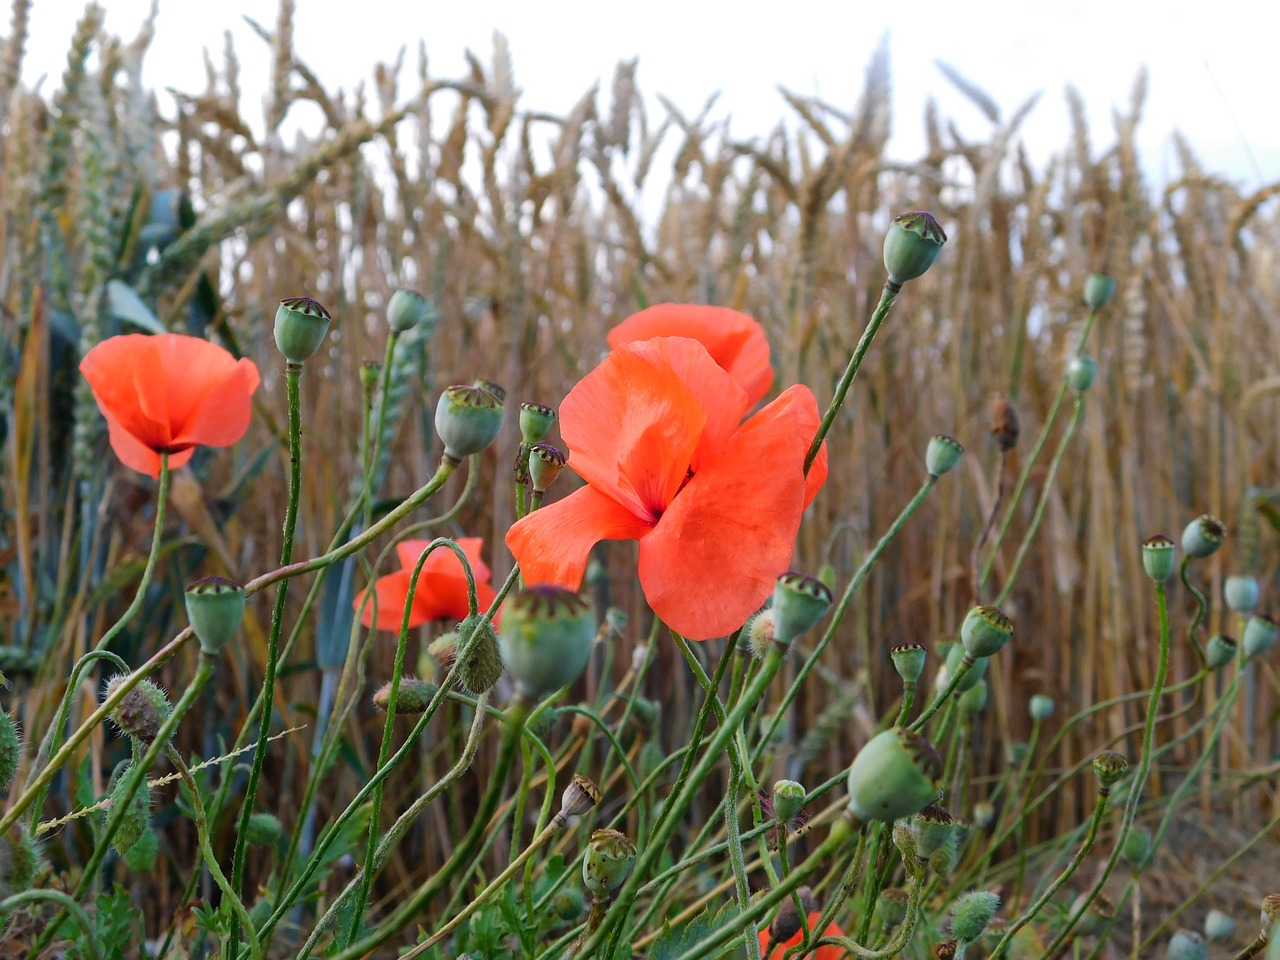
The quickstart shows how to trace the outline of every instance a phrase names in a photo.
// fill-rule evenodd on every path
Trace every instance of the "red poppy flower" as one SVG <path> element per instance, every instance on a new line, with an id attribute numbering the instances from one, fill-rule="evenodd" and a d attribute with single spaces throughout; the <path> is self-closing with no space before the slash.
<path id="1" fill-rule="evenodd" d="M 399 631 L 406 603 L 412 602 L 408 626 L 413 627 L 436 620 L 460 620 L 468 615 L 467 582 L 463 566 L 452 550 L 444 547 L 437 548 L 425 559 L 411 602 L 408 595 L 412 571 L 422 553 L 430 544 L 431 540 L 407 540 L 397 544 L 397 554 L 403 569 L 377 579 L 374 585 L 377 599 L 377 629 Z M 456 540 L 470 564 L 476 583 L 478 605 L 481 613 L 488 609 L 496 595 L 490 583 L 491 572 L 481 557 L 483 538 L 463 537 Z M 373 625 L 373 602 L 365 603 L 363 594 L 353 602 L 356 609 L 362 609 L 362 623 L 367 627 Z"/>
<path id="2" fill-rule="evenodd" d="M 249 359 L 236 360 L 228 351 L 203 339 L 175 334 L 153 335 L 133 334 L 109 338 L 94 346 L 79 365 L 108 424 L 111 447 L 126 466 L 158 478 L 162 453 L 168 452 L 170 469 L 180 467 L 190 459 L 197 445 L 220 447 L 235 444 L 247 430 L 251 413 L 250 398 L 261 380 L 256 365 Z"/>
<path id="3" fill-rule="evenodd" d="M 759 323 L 746 314 L 724 307 L 667 303 L 650 307 L 633 315 L 612 329 L 606 339 L 613 350 L 626 343 L 661 337 L 687 337 L 700 341 L 719 366 L 726 370 L 746 393 L 749 407 L 755 406 L 767 393 L 773 381 L 769 344 Z"/>
<path id="4" fill-rule="evenodd" d="M 800 960 L 807 957 L 817 960 L 841 960 L 846 954 L 845 949 L 835 946 L 824 946 L 801 956 Z M 776 945 L 764 960 L 782 960 L 788 950 L 801 942 L 803 935 L 802 930 L 783 943 Z M 823 932 L 822 936 L 844 936 L 844 932 L 834 921 Z M 769 942 L 769 934 L 767 928 L 759 933 L 759 948 L 762 954 Z M 808 914 L 808 921 L 811 926 L 820 920 L 820 911 L 815 910 Z M 811 940 L 817 935 L 811 934 Z"/>
<path id="5" fill-rule="evenodd" d="M 734 631 L 771 593 L 776 577 L 788 568 L 802 511 L 826 477 L 825 448 L 806 479 L 802 462 L 819 423 L 816 401 L 807 387 L 795 385 L 740 426 L 749 396 L 698 342 L 685 338 L 660 338 L 621 346 L 571 390 L 560 407 L 561 434 L 570 451 L 569 465 L 589 483 L 563 499 L 533 512 L 512 526 L 506 538 L 527 582 L 579 588 L 591 546 L 603 539 L 639 540 L 639 578 L 649 605 L 671 628 L 692 639 L 707 639 Z"/>

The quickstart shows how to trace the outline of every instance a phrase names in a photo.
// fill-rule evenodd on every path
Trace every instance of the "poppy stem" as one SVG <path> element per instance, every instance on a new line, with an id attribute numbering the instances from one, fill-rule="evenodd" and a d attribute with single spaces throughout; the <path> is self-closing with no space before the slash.
<path id="1" fill-rule="evenodd" d="M 847 366 L 838 383 L 829 407 L 822 420 L 805 458 L 804 469 L 807 474 L 820 449 L 824 439 L 843 404 L 849 389 L 873 340 L 899 294 L 900 288 L 895 289 L 886 283 L 879 301 L 858 342 Z"/>

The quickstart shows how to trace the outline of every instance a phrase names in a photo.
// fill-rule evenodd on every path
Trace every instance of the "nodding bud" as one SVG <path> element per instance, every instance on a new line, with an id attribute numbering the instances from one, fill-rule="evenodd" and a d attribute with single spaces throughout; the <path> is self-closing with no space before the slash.
<path id="1" fill-rule="evenodd" d="M 454 666 L 462 687 L 473 695 L 478 696 L 492 688 L 503 675 L 504 669 L 497 636 L 490 623 L 486 621 L 481 628 L 478 635 L 471 643 L 468 652 L 457 660 Z M 457 629 L 459 643 L 469 638 L 480 618 L 474 615 L 460 622 Z"/>
<path id="2" fill-rule="evenodd" d="M 982 711 L 986 704 L 988 697 L 988 686 L 985 680 L 980 680 L 959 696 L 958 705 L 962 713 L 970 716 L 974 716 Z"/>
<path id="3" fill-rule="evenodd" d="M 988 891 L 975 891 L 964 895 L 953 905 L 950 928 L 951 933 L 956 940 L 962 943 L 971 943 L 978 939 L 994 917 L 1000 905 L 1000 898 L 996 893 Z"/>
<path id="4" fill-rule="evenodd" d="M 1071 916 L 1083 910 L 1076 926 L 1076 932 L 1082 936 L 1093 936 L 1103 933 L 1116 916 L 1116 909 L 1114 904 L 1107 896 L 1099 895 L 1089 902 L 1086 894 L 1080 894 L 1074 900 L 1070 909 Z"/>
<path id="5" fill-rule="evenodd" d="M 1169 941 L 1166 953 L 1166 960 L 1206 960 L 1209 954 L 1209 947 L 1207 943 L 1199 932 L 1183 929 L 1175 932 Z"/>
<path id="6" fill-rule="evenodd" d="M 1108 303 L 1114 294 L 1116 283 L 1114 278 L 1105 274 L 1095 273 L 1089 275 L 1085 282 L 1083 296 L 1085 304 L 1093 310 L 1099 309 Z"/>
<path id="7" fill-rule="evenodd" d="M 798 911 L 792 898 L 787 898 L 782 902 L 774 919 L 769 928 L 769 938 L 772 944 L 777 945 L 786 943 L 802 931 L 803 927 L 802 914 Z M 815 908 L 815 902 L 812 890 L 809 886 L 802 886 L 796 891 L 804 912 L 803 917 L 807 917 Z"/>
<path id="8" fill-rule="evenodd" d="M 798 637 L 817 624 L 829 609 L 833 598 L 831 590 L 816 578 L 793 571 L 788 571 L 777 578 L 772 600 L 775 643 L 789 646 Z"/>
<path id="9" fill-rule="evenodd" d="M 849 810 L 862 821 L 878 820 L 891 821 L 910 816 L 937 800 L 943 767 L 941 759 L 934 747 L 922 735 L 901 727 L 896 727 L 876 735 L 860 750 L 850 767 L 847 780 Z"/>
<path id="10" fill-rule="evenodd" d="M 1181 542 L 1184 552 L 1190 557 L 1198 559 L 1209 557 L 1220 548 L 1226 537 L 1226 528 L 1222 522 L 1210 515 L 1204 514 L 1191 521 L 1183 531 Z"/>
<path id="11" fill-rule="evenodd" d="M 1211 909 L 1206 916 L 1204 923 L 1204 932 L 1207 939 L 1216 942 L 1229 939 L 1235 931 L 1236 923 L 1232 917 L 1216 909 Z"/>
<path id="12" fill-rule="evenodd" d="M 1066 372 L 1066 378 L 1069 386 L 1077 393 L 1083 393 L 1089 390 L 1095 380 L 1097 371 L 1097 362 L 1092 357 L 1080 356 L 1072 359 L 1068 364 Z"/>
<path id="13" fill-rule="evenodd" d="M 558 477 L 567 463 L 567 455 L 561 450 L 547 442 L 535 442 L 529 448 L 527 469 L 531 486 L 536 494 L 543 494 Z"/>
<path id="14" fill-rule="evenodd" d="M 1225 666 L 1233 660 L 1238 649 L 1238 644 L 1235 639 L 1227 635 L 1217 634 L 1210 638 L 1206 645 L 1205 652 L 1205 662 L 1210 670 L 1217 670 Z"/>
<path id="15" fill-rule="evenodd" d="M 974 804 L 972 812 L 972 817 L 974 825 L 980 829 L 987 829 L 994 821 L 996 812 L 994 807 L 989 801 L 980 801 Z"/>
<path id="16" fill-rule="evenodd" d="M 907 891 L 899 887 L 890 887 L 881 892 L 877 905 L 880 910 L 881 919 L 884 925 L 889 928 L 897 927 L 905 919 L 909 900 Z"/>
<path id="17" fill-rule="evenodd" d="M 438 690 L 438 685 L 428 680 L 402 676 L 397 692 L 396 703 L 396 714 L 419 715 L 423 713 Z M 376 708 L 385 713 L 389 707 L 392 684 L 389 680 L 373 694 L 372 701 Z"/>
<path id="18" fill-rule="evenodd" d="M 22 746 L 21 738 L 17 726 L 8 712 L 0 710 L 0 795 L 4 792 L 12 781 L 17 770 Z"/>
<path id="19" fill-rule="evenodd" d="M 1260 907 L 1260 931 L 1259 938 L 1265 941 L 1270 940 L 1270 935 L 1276 922 L 1280 917 L 1280 894 L 1272 894 L 1266 896 L 1263 900 Z M 1275 939 L 1280 943 L 1280 936 Z"/>
<path id="20" fill-rule="evenodd" d="M 999 652 L 1013 638 L 1013 623 L 999 608 L 987 605 L 977 605 L 969 611 L 961 627 L 961 638 L 965 651 L 974 659 L 989 657 Z"/>
<path id="21" fill-rule="evenodd" d="M 284 829 L 280 820 L 276 815 L 266 812 L 259 812 L 251 815 L 246 828 L 246 837 L 247 843 L 257 846 L 277 847 L 285 837 Z"/>
<path id="22" fill-rule="evenodd" d="M 1251 614 L 1257 605 L 1259 597 L 1259 585 L 1256 577 L 1241 575 L 1231 575 L 1226 578 L 1223 592 L 1228 607 L 1234 612 L 1242 614 Z"/>
<path id="23" fill-rule="evenodd" d="M 593 605 L 586 597 L 573 591 L 546 585 L 536 585 L 517 594 L 504 605 L 502 628 L 499 643 L 501 653 L 518 691 L 530 699 L 539 699 L 576 680 L 586 668 L 598 624 Z"/>
<path id="24" fill-rule="evenodd" d="M 288 362 L 297 365 L 302 364 L 316 352 L 323 342 L 332 319 L 327 309 L 317 301 L 308 297 L 295 297 L 281 300 L 274 319 L 274 336 L 278 349 Z"/>
<path id="25" fill-rule="evenodd" d="M 797 781 L 782 779 L 775 782 L 772 799 L 776 818 L 778 822 L 785 825 L 791 822 L 801 811 L 806 793 L 805 788 Z"/>
<path id="26" fill-rule="evenodd" d="M 445 455 L 456 461 L 485 450 L 497 437 L 502 427 L 504 413 L 503 400 L 490 390 L 477 386 L 450 386 L 442 392 L 437 405 L 434 422 L 436 431 L 444 446 Z"/>
<path id="27" fill-rule="evenodd" d="M 945 435 L 935 435 L 929 440 L 926 450 L 926 468 L 929 475 L 936 478 L 951 471 L 958 464 L 964 453 L 964 448 L 957 440 Z"/>
<path id="28" fill-rule="evenodd" d="M 556 411 L 549 406 L 538 402 L 526 401 L 521 404 L 519 416 L 519 425 L 523 443 L 532 445 L 541 441 L 547 436 L 557 416 Z"/>
<path id="29" fill-rule="evenodd" d="M 128 853 L 141 837 L 150 825 L 151 801 L 150 785 L 144 776 L 127 805 L 124 805 L 119 826 L 112 840 L 112 845 L 122 856 Z M 133 768 L 131 763 L 124 770 L 114 784 L 110 793 L 110 808 L 104 817 L 109 820 L 112 815 L 111 810 L 120 809 L 124 798 L 124 786 Z"/>
<path id="30" fill-rule="evenodd" d="M 496 397 L 500 402 L 505 404 L 506 394 L 506 389 L 496 382 L 485 378 L 478 378 L 472 382 L 472 386 L 486 391 Z"/>
<path id="31" fill-rule="evenodd" d="M 583 863 L 583 884 L 597 901 L 607 900 L 624 883 L 637 853 L 636 845 L 624 834 L 614 829 L 601 828 L 593 832 L 589 840 Z"/>
<path id="32" fill-rule="evenodd" d="M 567 821 L 573 817 L 579 816 L 599 804 L 601 800 L 601 794 L 597 785 L 587 777 L 575 773 L 570 783 L 562 793 L 561 802 L 561 807 L 558 814 L 562 821 Z"/>
<path id="33" fill-rule="evenodd" d="M 1053 698 L 1042 694 L 1036 694 L 1029 699 L 1029 712 L 1034 721 L 1043 722 L 1051 717 L 1055 711 L 1056 704 Z"/>
<path id="34" fill-rule="evenodd" d="M 1111 788 L 1125 776 L 1129 768 L 1129 762 L 1123 755 L 1117 752 L 1108 750 L 1100 753 L 1094 757 L 1093 762 L 1094 771 L 1098 778 L 1102 792 L 1109 792 Z"/>
<path id="35" fill-rule="evenodd" d="M 923 645 L 915 642 L 904 642 L 891 647 L 890 656 L 895 669 L 905 684 L 913 684 L 917 682 L 922 672 L 927 656 L 927 651 Z"/>
<path id="36" fill-rule="evenodd" d="M 1134 868 L 1142 868 L 1146 863 L 1151 853 L 1153 843 L 1151 834 L 1146 828 L 1134 826 L 1126 837 L 1121 851 L 1124 859 Z"/>
<path id="37" fill-rule="evenodd" d="M 109 715 L 120 730 L 144 747 L 150 746 L 154 741 L 162 724 L 172 712 L 172 707 L 166 694 L 158 685 L 147 679 L 143 679 L 127 693 L 111 711 Z M 113 678 L 108 682 L 104 691 L 104 701 L 110 698 L 126 677 L 122 675 Z"/>
<path id="38" fill-rule="evenodd" d="M 991 432 L 1002 452 L 1007 452 L 1016 446 L 1020 433 L 1020 423 L 1016 412 L 1005 396 L 997 395 L 993 400 L 991 406 Z"/>
<path id="39" fill-rule="evenodd" d="M 1175 566 L 1175 545 L 1171 539 L 1158 533 L 1144 541 L 1142 545 L 1142 561 L 1147 574 L 1155 583 L 1165 583 L 1173 573 Z"/>
<path id="40" fill-rule="evenodd" d="M 1242 635 L 1241 642 L 1245 658 L 1250 659 L 1265 655 L 1274 645 L 1280 632 L 1280 625 L 1272 617 L 1262 614 L 1254 614 L 1247 622 Z"/>
<path id="41" fill-rule="evenodd" d="M 203 653 L 213 656 L 219 653 L 238 631 L 243 618 L 246 602 L 246 593 L 242 585 L 226 578 L 211 576 L 193 582 L 186 587 L 185 603 L 188 619 L 196 635 Z"/>
<path id="42" fill-rule="evenodd" d="M 884 244 L 883 257 L 890 284 L 897 287 L 924 274 L 938 258 L 947 239 L 946 234 L 933 216 L 927 212 L 916 211 L 904 214 L 894 219 L 887 230 Z"/>
<path id="43" fill-rule="evenodd" d="M 394 333 L 403 334 L 421 325 L 429 328 L 434 326 L 435 314 L 432 302 L 419 292 L 408 289 L 398 289 L 389 298 L 386 309 L 386 315 L 389 326 Z"/>

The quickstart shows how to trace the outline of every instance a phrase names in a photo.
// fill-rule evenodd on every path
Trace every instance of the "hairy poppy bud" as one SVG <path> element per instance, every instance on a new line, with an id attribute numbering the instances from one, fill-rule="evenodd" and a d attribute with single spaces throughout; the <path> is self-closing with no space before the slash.
<path id="1" fill-rule="evenodd" d="M 151 793 L 148 781 L 144 776 L 124 810 L 120 824 L 112 840 L 112 844 L 121 855 L 126 855 L 150 825 L 151 801 Z M 123 787 L 132 769 L 132 764 L 124 769 L 112 788 L 110 795 L 112 809 L 120 808 L 124 793 Z M 108 811 L 107 818 L 112 815 Z"/>
<path id="2" fill-rule="evenodd" d="M 1234 612 L 1242 614 L 1248 614 L 1252 612 L 1258 603 L 1259 595 L 1259 585 L 1257 579 L 1251 576 L 1233 575 L 1227 577 L 1224 586 L 1224 597 L 1229 608 Z"/>
<path id="3" fill-rule="evenodd" d="M 1167 581 L 1172 574 L 1175 566 L 1175 546 L 1172 540 L 1163 535 L 1157 534 L 1147 539 L 1142 546 L 1142 559 L 1145 571 L 1154 582 L 1161 583 Z"/>
<path id="4" fill-rule="evenodd" d="M 223 577 L 213 576 L 198 580 L 188 585 L 185 592 L 185 605 L 189 621 L 196 635 L 203 653 L 215 656 L 237 632 L 242 621 L 246 602 L 245 590 L 242 585 Z"/>
<path id="5" fill-rule="evenodd" d="M 576 680 L 587 666 L 598 624 L 593 606 L 583 595 L 559 587 L 536 585 L 515 595 L 505 606 L 499 643 L 502 656 L 519 692 L 535 701 Z"/>
<path id="6" fill-rule="evenodd" d="M 936 750 L 922 735 L 901 727 L 896 727 L 876 735 L 860 750 L 850 767 L 847 780 L 849 810 L 862 821 L 876 820 L 893 821 L 915 813 L 937 800 L 939 789 L 938 781 L 942 775 L 942 762 Z"/>
<path id="7" fill-rule="evenodd" d="M 435 428 L 443 444 L 446 456 L 459 461 L 468 456 L 483 451 L 496 439 L 501 428 L 504 414 L 503 400 L 487 389 L 477 386 L 450 386 L 441 393 L 435 415 Z"/>
<path id="8" fill-rule="evenodd" d="M 984 605 L 977 605 L 970 610 L 961 626 L 961 639 L 965 650 L 974 659 L 989 657 L 995 655 L 1013 638 L 1013 623 L 998 607 Z"/>
<path id="9" fill-rule="evenodd" d="M 1041 694 L 1036 694 L 1029 699 L 1029 712 L 1035 722 L 1043 722 L 1053 716 L 1055 709 L 1055 703 L 1052 697 Z"/>
<path id="10" fill-rule="evenodd" d="M 1093 766 L 1103 791 L 1108 792 L 1128 771 L 1130 765 L 1124 756 L 1114 751 L 1103 751 L 1094 757 Z"/>
<path id="11" fill-rule="evenodd" d="M 257 846 L 275 847 L 283 840 L 285 835 L 282 823 L 276 815 L 266 812 L 259 812 L 251 815 L 247 824 L 246 837 L 248 843 Z"/>
<path id="12" fill-rule="evenodd" d="M 806 793 L 805 788 L 799 783 L 792 780 L 783 779 L 775 782 L 772 797 L 776 819 L 783 824 L 788 824 L 800 813 Z"/>
<path id="13" fill-rule="evenodd" d="M 8 712 L 0 710 L 0 793 L 7 789 L 16 772 L 21 752 L 21 739 L 17 726 Z"/>
<path id="14" fill-rule="evenodd" d="M 504 665 L 500 653 L 497 635 L 489 622 L 485 622 L 477 637 L 471 642 L 469 651 L 454 664 L 463 688 L 477 697 L 492 688 L 504 673 Z M 468 617 L 459 623 L 457 630 L 460 643 L 471 634 L 478 617 Z"/>
<path id="15" fill-rule="evenodd" d="M 389 299 L 385 310 L 389 326 L 394 333 L 403 334 L 420 325 L 434 325 L 434 308 L 431 301 L 419 292 L 407 289 L 397 289 Z"/>
<path id="16" fill-rule="evenodd" d="M 543 494 L 557 478 L 567 463 L 567 455 L 555 446 L 545 442 L 537 442 L 530 445 L 528 459 L 528 471 L 529 479 L 535 494 Z"/>
<path id="17" fill-rule="evenodd" d="M 6 898 L 11 895 L 24 892 L 31 888 L 42 858 L 38 843 L 20 822 L 10 827 L 0 838 L 0 898 Z M 0 934 L 4 931 L 6 917 L 0 913 Z"/>
<path id="18" fill-rule="evenodd" d="M 1236 923 L 1232 917 L 1216 909 L 1211 909 L 1206 916 L 1204 924 L 1204 932 L 1207 939 L 1215 942 L 1229 939 L 1235 931 Z"/>
<path id="19" fill-rule="evenodd" d="M 979 937 L 993 918 L 1000 905 L 1000 898 L 996 893 L 988 891 L 976 891 L 963 895 L 953 907 L 950 927 L 952 935 L 961 943 L 971 943 Z"/>
<path id="20" fill-rule="evenodd" d="M 325 307 L 316 300 L 306 297 L 296 297 L 282 300 L 275 315 L 274 326 L 274 337 L 278 348 L 289 363 L 301 365 L 317 351 L 323 342 L 331 321 L 331 316 Z"/>
<path id="21" fill-rule="evenodd" d="M 1184 530 L 1181 541 L 1182 548 L 1188 556 L 1198 559 L 1208 557 L 1218 550 L 1226 538 L 1226 529 L 1222 522 L 1208 514 L 1204 514 L 1190 522 Z"/>
<path id="22" fill-rule="evenodd" d="M 899 286 L 924 274 L 937 259 L 947 239 L 946 234 L 932 215 L 921 210 L 904 214 L 894 219 L 889 226 L 884 243 L 884 263 L 892 285 Z"/>
<path id="23" fill-rule="evenodd" d="M 891 648 L 890 655 L 895 669 L 904 683 L 915 683 L 921 675 L 927 655 L 926 650 L 923 645 L 913 642 L 904 642 Z"/>
<path id="24" fill-rule="evenodd" d="M 1069 385 L 1076 393 L 1083 393 L 1089 390 L 1095 380 L 1097 371 L 1097 363 L 1092 357 L 1079 356 L 1072 359 L 1067 365 L 1066 378 Z"/>
<path id="25" fill-rule="evenodd" d="M 1094 273 L 1087 277 L 1084 287 L 1084 303 L 1093 310 L 1099 309 L 1108 303 L 1114 294 L 1116 283 L 1114 278 L 1106 274 Z"/>
<path id="26" fill-rule="evenodd" d="M 590 838 L 583 864 L 583 884 L 596 900 L 607 900 L 622 885 L 629 873 L 637 852 L 635 844 L 624 834 L 617 830 L 602 828 L 593 832 Z"/>
<path id="27" fill-rule="evenodd" d="M 752 615 L 742 629 L 739 640 L 740 652 L 762 659 L 773 645 L 775 633 L 774 614 L 770 607 Z"/>
<path id="28" fill-rule="evenodd" d="M 531 445 L 543 440 L 548 435 L 557 415 L 554 409 L 544 404 L 531 401 L 527 401 L 521 404 L 519 416 L 519 425 L 523 443 Z"/>
<path id="29" fill-rule="evenodd" d="M 1206 646 L 1206 664 L 1210 670 L 1217 670 L 1231 662 L 1234 658 L 1238 647 L 1237 641 L 1229 636 L 1218 634 L 1210 638 Z"/>
<path id="30" fill-rule="evenodd" d="M 437 684 L 427 680 L 410 677 L 402 677 L 397 691 L 396 714 L 419 715 L 425 711 L 438 689 Z M 379 710 L 386 712 L 389 706 L 391 689 L 391 683 L 387 682 L 373 694 L 372 701 Z"/>
<path id="31" fill-rule="evenodd" d="M 832 593 L 828 587 L 815 578 L 793 571 L 788 571 L 777 578 L 773 594 L 772 605 L 774 625 L 774 641 L 788 647 L 796 638 L 810 629 L 825 615 L 832 601 Z"/>
<path id="32" fill-rule="evenodd" d="M 127 693 L 109 714 L 111 718 L 121 731 L 138 742 L 142 746 L 147 747 L 154 741 L 162 724 L 172 711 L 172 707 L 165 692 L 151 680 L 143 679 Z M 104 700 L 109 699 L 120 683 L 126 678 L 122 675 L 113 678 L 107 683 L 104 693 Z"/>
<path id="33" fill-rule="evenodd" d="M 1245 658 L 1250 659 L 1264 655 L 1268 652 L 1275 643 L 1280 632 L 1280 624 L 1274 619 L 1266 615 L 1258 614 L 1250 617 L 1244 629 L 1241 642 Z"/>
<path id="34" fill-rule="evenodd" d="M 929 475 L 936 478 L 950 471 L 958 464 L 964 453 L 964 448 L 957 440 L 945 435 L 935 435 L 929 440 L 926 450 L 926 468 Z"/>
<path id="35" fill-rule="evenodd" d="M 907 891 L 899 887 L 890 887 L 881 892 L 877 905 L 881 912 L 881 919 L 885 926 L 890 928 L 897 927 L 905 919 L 909 900 Z"/>
<path id="36" fill-rule="evenodd" d="M 1208 944 L 1198 932 L 1187 930 L 1178 930 L 1171 936 L 1166 953 L 1166 960 L 1206 960 L 1209 954 Z"/>

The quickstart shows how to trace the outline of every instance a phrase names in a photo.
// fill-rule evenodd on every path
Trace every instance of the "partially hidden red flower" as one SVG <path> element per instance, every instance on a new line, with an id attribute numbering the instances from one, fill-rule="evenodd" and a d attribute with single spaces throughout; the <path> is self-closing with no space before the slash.
<path id="1" fill-rule="evenodd" d="M 807 957 L 816 960 L 839 960 L 847 954 L 843 948 L 834 946 L 824 946 L 801 956 L 801 960 Z M 782 943 L 776 945 L 764 960 L 782 960 L 788 950 L 802 942 L 803 930 Z M 833 921 L 820 936 L 844 936 L 844 931 Z M 768 927 L 759 932 L 759 948 L 762 954 L 769 942 Z M 808 914 L 808 921 L 811 926 L 817 923 L 821 915 L 816 909 Z M 815 930 L 811 934 L 811 939 L 816 939 L 818 935 Z"/>
<path id="2" fill-rule="evenodd" d="M 411 575 L 422 553 L 430 544 L 431 540 L 406 540 L 397 545 L 397 555 L 403 569 L 377 579 L 373 587 L 377 600 L 377 629 L 399 631 L 406 603 L 411 604 L 409 628 L 437 620 L 461 620 L 469 614 L 466 574 L 461 562 L 453 551 L 445 547 L 438 547 L 425 559 L 411 601 L 409 594 Z M 470 564 L 476 583 L 478 607 L 482 613 L 491 605 L 496 595 L 490 583 L 491 571 L 481 557 L 483 538 L 463 537 L 456 540 Z M 353 602 L 356 609 L 362 609 L 362 623 L 367 627 L 373 625 L 373 601 L 366 602 L 364 593 Z"/>
<path id="3" fill-rule="evenodd" d="M 237 443 L 248 429 L 251 413 L 250 399 L 260 382 L 259 370 L 250 359 L 236 360 L 227 350 L 201 338 L 174 334 L 154 335 L 134 334 L 106 338 L 87 352 L 79 365 L 108 424 L 111 447 L 125 466 L 158 478 L 162 453 L 168 453 L 169 468 L 178 468 L 190 460 L 196 446 L 224 447 Z"/>
<path id="4" fill-rule="evenodd" d="M 719 366 L 726 370 L 746 393 L 749 407 L 754 407 L 768 392 L 774 377 L 770 361 L 770 348 L 760 324 L 747 314 L 724 307 L 667 303 L 650 307 L 633 315 L 612 329 L 607 338 L 609 346 L 615 349 L 626 343 L 670 336 L 687 337 L 700 341 Z"/>
<path id="5" fill-rule="evenodd" d="M 570 451 L 569 464 L 589 484 L 516 522 L 505 537 L 528 584 L 545 583 L 576 590 L 580 585 L 591 547 L 601 539 L 639 540 L 639 579 L 649 605 L 671 628 L 696 641 L 724 635 L 737 628 L 771 594 L 776 577 L 788 569 L 802 512 L 824 480 L 827 472 L 825 446 L 805 478 L 802 463 L 820 422 L 816 402 L 808 387 L 795 385 L 742 424 L 741 419 L 750 406 L 749 396 L 697 341 L 674 336 L 621 345 L 571 390 L 560 407 L 561 434 Z"/>

